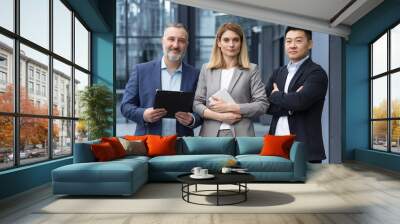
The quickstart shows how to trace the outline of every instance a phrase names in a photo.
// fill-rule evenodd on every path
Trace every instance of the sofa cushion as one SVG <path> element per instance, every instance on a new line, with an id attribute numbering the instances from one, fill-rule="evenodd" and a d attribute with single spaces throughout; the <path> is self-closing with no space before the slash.
<path id="1" fill-rule="evenodd" d="M 170 171 L 179 172 L 191 172 L 192 167 L 202 167 L 208 169 L 212 172 L 218 171 L 226 164 L 229 159 L 236 159 L 230 155 L 223 155 L 209 154 L 207 155 L 186 155 L 164 156 L 154 157 L 149 160 L 149 170 L 154 172 L 155 171 L 172 172 Z"/>
<path id="2" fill-rule="evenodd" d="M 101 161 L 99 162 L 105 161 L 109 161 L 118 158 L 115 151 L 112 146 L 109 142 L 104 142 L 97 144 L 93 144 L 91 145 L 91 149 L 97 161 Z"/>
<path id="3" fill-rule="evenodd" d="M 120 161 L 118 162 L 111 161 L 107 162 L 85 163 L 80 163 L 67 165 L 53 170 L 53 181 L 66 182 L 124 182 L 131 181 L 132 173 L 136 170 L 141 170 L 140 167 L 147 166 L 145 162 L 138 160 L 131 160 L 129 163 Z"/>
<path id="4" fill-rule="evenodd" d="M 126 155 L 139 155 L 143 156 L 147 155 L 147 149 L 144 142 L 140 140 L 127 140 L 123 138 L 118 138 L 126 152 Z"/>
<path id="5" fill-rule="evenodd" d="M 290 158 L 289 153 L 290 155 L 290 149 L 294 141 L 295 137 L 295 135 L 274 136 L 275 135 L 265 135 L 264 138 L 264 144 L 262 149 L 260 153 L 261 156 L 279 156 L 288 159 Z"/>
<path id="6" fill-rule="evenodd" d="M 166 136 L 152 135 L 148 135 L 146 140 L 148 149 L 148 156 L 152 157 L 156 156 L 169 155 L 175 155 L 176 153 L 176 143 L 177 135 Z"/>
<path id="7" fill-rule="evenodd" d="M 259 154 L 263 146 L 264 142 L 264 138 L 262 137 L 237 137 L 236 139 L 237 143 L 236 148 L 236 155 L 251 154 Z"/>
<path id="8" fill-rule="evenodd" d="M 123 146 L 120 142 L 118 138 L 116 137 L 104 137 L 100 140 L 103 142 L 107 142 L 110 143 L 114 151 L 117 158 L 121 158 L 125 156 L 126 156 L 126 152 Z"/>
<path id="9" fill-rule="evenodd" d="M 183 137 L 182 148 L 182 153 L 188 155 L 211 154 L 219 154 L 234 155 L 235 147 L 235 143 L 234 138 L 230 137 Z"/>
<path id="10" fill-rule="evenodd" d="M 271 156 L 249 155 L 239 155 L 235 157 L 238 161 L 241 168 L 247 168 L 249 172 L 293 172 L 293 164 L 291 160 L 286 159 L 282 157 L 275 156 Z"/>

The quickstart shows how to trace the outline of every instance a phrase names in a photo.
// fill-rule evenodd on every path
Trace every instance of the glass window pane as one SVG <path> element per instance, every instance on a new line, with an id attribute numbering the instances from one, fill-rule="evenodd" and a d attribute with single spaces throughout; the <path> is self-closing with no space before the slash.
<path id="1" fill-rule="evenodd" d="M 398 72 L 396 73 L 391 75 L 391 117 L 398 118 L 400 118 L 400 92 L 398 87 L 400 86 L 400 72 Z"/>
<path id="2" fill-rule="evenodd" d="M 196 67 L 201 67 L 203 64 L 208 62 L 211 54 L 212 47 L 214 42 L 214 38 L 196 38 L 196 59 L 195 63 Z"/>
<path id="3" fill-rule="evenodd" d="M 387 34 L 385 34 L 375 42 L 372 46 L 373 50 L 372 55 L 372 60 L 373 76 L 380 74 L 387 71 Z"/>
<path id="4" fill-rule="evenodd" d="M 13 122 L 13 117 L 9 116 L 0 116 L 0 166 L 0 170 L 3 169 L 7 168 L 12 167 L 14 163 L 13 148 L 13 135 L 14 137 L 13 130 L 14 129 Z"/>
<path id="5" fill-rule="evenodd" d="M 391 51 L 390 55 L 391 59 L 391 69 L 394 69 L 400 67 L 400 24 L 391 30 Z"/>
<path id="6" fill-rule="evenodd" d="M 126 6 L 126 0 L 117 0 L 116 5 L 116 20 L 117 26 L 116 28 L 117 36 L 125 36 L 126 34 L 126 15 L 125 11 L 126 9 L 125 4 Z"/>
<path id="7" fill-rule="evenodd" d="M 14 88 L 13 57 L 13 40 L 2 35 L 0 35 L 0 112 L 14 112 Z"/>
<path id="8" fill-rule="evenodd" d="M 391 121 L 391 151 L 393 152 L 400 153 L 400 120 L 395 120 Z"/>
<path id="9" fill-rule="evenodd" d="M 387 151 L 387 121 L 373 121 L 372 124 L 372 133 L 373 145 L 373 149 L 384 151 Z"/>
<path id="10" fill-rule="evenodd" d="M 77 120 L 79 121 L 75 121 L 75 142 L 84 142 L 88 140 L 88 131 L 86 123 L 84 120 Z"/>
<path id="11" fill-rule="evenodd" d="M 373 84 L 372 95 L 373 113 L 372 118 L 376 119 L 377 118 L 386 118 L 388 117 L 387 112 L 387 77 L 385 76 L 380 78 L 372 80 Z"/>
<path id="12" fill-rule="evenodd" d="M 71 43 L 72 33 L 72 23 L 71 25 L 72 12 L 59 0 L 53 0 L 53 51 L 71 61 L 72 41 Z"/>
<path id="13" fill-rule="evenodd" d="M 177 21 L 177 4 L 172 3 L 168 1 L 162 0 L 150 0 L 142 1 L 132 0 L 128 0 L 128 10 L 127 14 L 128 20 L 128 36 L 163 36 L 163 30 L 165 25 L 172 22 Z"/>
<path id="14" fill-rule="evenodd" d="M 89 86 L 89 75 L 80 71 L 81 70 L 75 69 L 75 95 L 74 93 L 75 99 L 75 117 L 79 117 L 81 115 L 80 100 L 80 92 L 84 90 L 86 86 Z"/>
<path id="15" fill-rule="evenodd" d="M 22 36 L 43 47 L 48 49 L 49 43 L 49 0 L 34 0 L 36 1 L 28 0 L 20 0 L 20 31 Z"/>
<path id="16" fill-rule="evenodd" d="M 48 159 L 49 158 L 48 147 L 48 119 L 41 118 L 21 117 L 20 120 L 20 164 L 25 164 L 32 163 Z"/>
<path id="17" fill-rule="evenodd" d="M 147 62 L 162 56 L 162 52 L 161 39 L 157 37 L 158 38 L 130 38 L 129 41 L 128 56 L 128 60 L 130 67 L 128 72 L 131 73 L 135 65 L 140 63 Z"/>
<path id="18" fill-rule="evenodd" d="M 65 117 L 72 117 L 72 77 L 71 72 L 72 74 L 71 66 L 65 64 L 55 59 L 53 61 L 53 92 L 52 90 L 53 96 L 53 115 Z"/>
<path id="19" fill-rule="evenodd" d="M 0 26 L 7 29 L 11 31 L 14 31 L 14 25 L 13 21 L 14 15 L 14 8 L 13 3 L 14 5 L 14 0 L 1 0 L 0 3 Z"/>
<path id="20" fill-rule="evenodd" d="M 89 33 L 79 20 L 75 17 L 75 63 L 86 69 L 89 69 Z"/>
<path id="21" fill-rule="evenodd" d="M 116 61 L 118 61 L 118 63 L 116 63 L 116 82 L 117 80 L 116 88 L 119 89 L 124 89 L 128 78 L 126 68 L 126 51 L 127 47 L 126 43 L 125 38 L 117 38 L 116 45 Z"/>
<path id="22" fill-rule="evenodd" d="M 53 156 L 54 158 L 69 155 L 73 154 L 72 153 L 72 121 L 70 120 L 53 120 Z"/>
<path id="23" fill-rule="evenodd" d="M 30 114 L 34 114 L 47 115 L 48 113 L 49 100 L 48 87 L 48 64 L 49 58 L 48 56 L 22 44 L 21 43 L 20 60 L 20 107 L 21 113 Z"/>

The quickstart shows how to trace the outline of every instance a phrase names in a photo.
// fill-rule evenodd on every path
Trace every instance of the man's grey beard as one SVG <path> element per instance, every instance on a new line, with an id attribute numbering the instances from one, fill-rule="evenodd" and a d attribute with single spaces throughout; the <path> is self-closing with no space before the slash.
<path id="1" fill-rule="evenodd" d="M 174 55 L 170 55 L 168 51 L 166 55 L 168 59 L 169 60 L 174 62 L 181 61 L 183 59 L 185 52 L 180 53 L 182 54 Z"/>

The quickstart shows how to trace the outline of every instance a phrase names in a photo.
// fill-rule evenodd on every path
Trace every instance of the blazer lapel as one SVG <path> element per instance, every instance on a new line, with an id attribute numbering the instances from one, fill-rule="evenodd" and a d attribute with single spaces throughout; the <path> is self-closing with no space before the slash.
<path id="1" fill-rule="evenodd" d="M 161 61 L 162 59 L 158 60 L 153 64 L 153 73 L 151 73 L 156 75 L 147 74 L 151 76 L 152 83 L 154 84 L 154 89 L 162 89 L 161 82 Z"/>
<path id="2" fill-rule="evenodd" d="M 211 73 L 211 77 L 210 77 L 212 82 L 210 83 L 212 84 L 210 89 L 211 91 L 209 92 L 213 93 L 217 92 L 220 88 L 221 84 L 221 74 L 222 70 L 220 69 L 213 69 Z"/>
<path id="3" fill-rule="evenodd" d="M 240 69 L 235 69 L 229 85 L 228 88 L 228 92 L 231 93 L 233 89 L 233 88 L 237 82 L 240 77 L 240 76 L 243 71 Z"/>
<path id="4" fill-rule="evenodd" d="M 292 79 L 289 85 L 288 92 L 292 89 L 297 80 L 300 78 L 304 71 L 311 59 L 309 57 L 300 67 L 297 71 L 293 78 Z"/>
<path id="5" fill-rule="evenodd" d="M 278 89 L 280 90 L 284 90 L 287 77 L 288 73 L 287 67 L 285 66 L 281 71 L 281 72 L 278 77 L 278 80 L 276 84 L 278 85 Z"/>
<path id="6" fill-rule="evenodd" d="M 190 92 L 192 91 L 190 87 L 190 83 L 191 83 L 189 79 L 190 78 L 188 73 L 186 72 L 187 68 L 185 64 L 182 61 L 182 66 L 181 83 L 180 90 L 186 92 Z"/>

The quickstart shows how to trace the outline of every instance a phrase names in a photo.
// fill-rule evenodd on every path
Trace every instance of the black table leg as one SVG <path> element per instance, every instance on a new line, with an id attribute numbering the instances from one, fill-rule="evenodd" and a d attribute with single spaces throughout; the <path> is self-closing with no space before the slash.
<path id="1" fill-rule="evenodd" d="M 217 206 L 219 206 L 219 184 L 217 184 Z"/>

